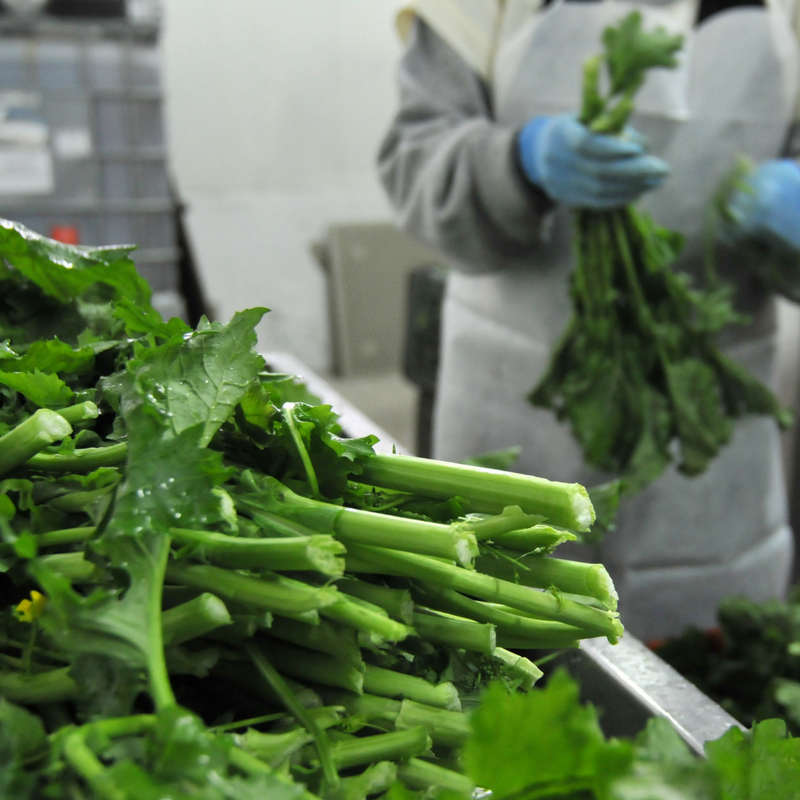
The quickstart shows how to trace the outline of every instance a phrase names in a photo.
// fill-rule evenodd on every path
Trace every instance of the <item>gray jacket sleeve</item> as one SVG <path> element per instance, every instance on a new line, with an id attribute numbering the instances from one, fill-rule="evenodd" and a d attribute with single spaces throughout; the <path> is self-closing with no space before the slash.
<path id="1" fill-rule="evenodd" d="M 540 241 L 543 219 L 553 207 L 547 196 L 526 180 L 517 162 L 515 141 L 518 129 L 498 124 L 492 117 L 487 87 L 468 65 L 424 22 L 417 19 L 409 46 L 399 68 L 400 108 L 379 152 L 379 174 L 398 216 L 399 225 L 411 235 L 447 253 L 462 271 L 476 273 L 497 270 L 528 259 Z"/>

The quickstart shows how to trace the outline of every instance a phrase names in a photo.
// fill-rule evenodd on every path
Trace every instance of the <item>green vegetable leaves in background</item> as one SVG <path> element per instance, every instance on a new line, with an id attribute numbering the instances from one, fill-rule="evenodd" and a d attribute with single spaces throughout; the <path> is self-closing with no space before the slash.
<path id="1" fill-rule="evenodd" d="M 732 288 L 721 283 L 710 265 L 705 290 L 691 287 L 688 277 L 673 270 L 683 244 L 681 234 L 657 227 L 651 219 L 631 207 L 608 211 L 578 209 L 575 213 L 576 266 L 571 278 L 573 315 L 545 373 L 528 397 L 533 405 L 552 409 L 560 420 L 568 422 L 588 464 L 622 479 L 624 496 L 634 494 L 658 477 L 674 460 L 685 475 L 700 475 L 732 436 L 734 419 L 744 414 L 767 414 L 786 427 L 791 421 L 769 389 L 719 350 L 716 337 L 725 327 L 746 321 L 734 308 Z M 640 14 L 635 11 L 604 33 L 605 53 L 585 63 L 582 122 L 595 131 L 620 136 L 633 109 L 633 97 L 649 69 L 674 66 L 681 39 L 662 30 L 642 31 Z M 601 67 L 606 66 L 611 87 L 605 97 L 600 91 Z"/>

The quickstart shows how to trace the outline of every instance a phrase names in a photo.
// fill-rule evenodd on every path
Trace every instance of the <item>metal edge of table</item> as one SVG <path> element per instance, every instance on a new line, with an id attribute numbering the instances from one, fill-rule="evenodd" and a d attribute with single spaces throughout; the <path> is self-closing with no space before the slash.
<path id="1" fill-rule="evenodd" d="M 625 635 L 616 646 L 604 639 L 586 640 L 581 645 L 580 663 L 573 670 L 592 683 L 592 670 L 612 680 L 619 691 L 623 692 L 642 717 L 665 716 L 694 753 L 702 757 L 704 742 L 719 738 L 732 726 L 745 729 L 740 723 L 633 636 Z M 586 697 L 601 705 L 603 698 Z"/>

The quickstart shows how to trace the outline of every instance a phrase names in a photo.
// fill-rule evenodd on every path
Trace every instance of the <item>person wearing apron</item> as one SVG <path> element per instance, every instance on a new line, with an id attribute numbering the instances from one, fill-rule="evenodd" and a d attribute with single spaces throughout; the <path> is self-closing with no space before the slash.
<path id="1" fill-rule="evenodd" d="M 643 156 L 641 180 L 628 195 L 608 195 L 623 204 L 641 195 L 640 205 L 660 225 L 680 231 L 688 241 L 678 268 L 698 276 L 702 268 L 706 211 L 714 192 L 741 153 L 761 165 L 752 193 L 737 197 L 743 235 L 768 219 L 780 216 L 793 246 L 800 242 L 800 168 L 781 159 L 797 108 L 800 50 L 793 26 L 779 0 L 702 15 L 698 0 L 553 2 L 542 8 L 537 0 L 422 0 L 400 18 L 409 43 L 399 71 L 402 106 L 380 149 L 379 172 L 405 231 L 446 252 L 452 264 L 443 312 L 442 346 L 435 422 L 434 457 L 456 461 L 498 448 L 522 445 L 518 471 L 590 486 L 610 477 L 588 469 L 569 430 L 550 411 L 531 407 L 525 398 L 545 370 L 553 347 L 572 313 L 567 284 L 572 264 L 569 198 L 560 198 L 558 179 L 542 186 L 531 154 L 544 118 L 551 129 L 580 108 L 583 61 L 601 51 L 601 32 L 638 8 L 646 31 L 661 26 L 686 38 L 675 70 L 651 70 L 637 98 L 632 127 L 647 138 L 649 156 Z M 616 527 L 595 551 L 563 555 L 603 560 L 618 587 L 622 620 L 630 632 L 647 640 L 674 634 L 691 624 L 711 629 L 720 599 L 736 593 L 761 601 L 786 594 L 793 552 L 776 424 L 771 418 L 747 417 L 737 422 L 733 438 L 702 476 L 687 478 L 673 469 L 621 507 Z M 719 248 L 719 271 L 737 286 L 737 304 L 753 321 L 723 335 L 725 351 L 767 383 L 774 383 L 775 312 L 773 295 L 757 278 L 735 262 L 735 248 Z M 669 166 L 670 176 L 661 182 L 663 161 Z M 768 205 L 770 191 L 782 200 Z"/>

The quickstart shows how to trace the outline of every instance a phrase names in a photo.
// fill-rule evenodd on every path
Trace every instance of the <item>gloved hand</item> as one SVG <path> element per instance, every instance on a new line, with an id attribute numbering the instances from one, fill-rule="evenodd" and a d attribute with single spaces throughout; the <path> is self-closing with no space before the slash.
<path id="1" fill-rule="evenodd" d="M 747 178 L 747 187 L 736 190 L 728 201 L 727 208 L 730 214 L 725 237 L 734 242 L 746 238 L 756 238 L 791 250 L 800 251 L 800 166 L 790 159 L 774 159 L 764 163 Z"/>
<path id="2" fill-rule="evenodd" d="M 519 156 L 523 170 L 530 181 L 541 188 L 554 200 L 567 206 L 606 209 L 624 206 L 636 200 L 642 193 L 658 187 L 669 173 L 669 167 L 663 160 L 645 154 L 643 138 L 631 129 L 623 136 L 596 135 L 579 122 L 573 114 L 552 117 L 535 117 L 523 127 L 518 137 Z"/>

